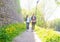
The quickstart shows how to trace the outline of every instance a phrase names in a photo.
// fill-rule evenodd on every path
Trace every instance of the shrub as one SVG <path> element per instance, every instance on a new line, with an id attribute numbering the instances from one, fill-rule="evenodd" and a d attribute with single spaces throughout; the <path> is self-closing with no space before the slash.
<path id="1" fill-rule="evenodd" d="M 51 29 L 47 29 L 36 27 L 35 30 L 36 32 L 39 37 L 40 39 L 41 37 L 42 42 L 60 42 L 60 34 L 59 34 L 55 31 Z"/>
<path id="2" fill-rule="evenodd" d="M 60 18 L 58 18 L 52 21 L 50 21 L 50 27 L 52 28 L 53 27 L 56 31 L 60 31 Z"/>
<path id="3" fill-rule="evenodd" d="M 13 38 L 17 36 L 17 35 L 23 33 L 21 32 L 25 31 L 25 24 L 19 23 L 15 23 L 17 24 L 10 24 L 0 28 L 0 42 L 11 42 Z"/>

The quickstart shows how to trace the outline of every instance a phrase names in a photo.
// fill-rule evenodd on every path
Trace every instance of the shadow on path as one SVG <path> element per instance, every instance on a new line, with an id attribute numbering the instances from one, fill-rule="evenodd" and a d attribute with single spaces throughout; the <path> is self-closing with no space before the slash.
<path id="1" fill-rule="evenodd" d="M 17 37 L 12 41 L 15 42 L 35 42 L 35 40 L 34 33 L 30 31 L 27 32 L 26 30 L 23 34 Z"/>

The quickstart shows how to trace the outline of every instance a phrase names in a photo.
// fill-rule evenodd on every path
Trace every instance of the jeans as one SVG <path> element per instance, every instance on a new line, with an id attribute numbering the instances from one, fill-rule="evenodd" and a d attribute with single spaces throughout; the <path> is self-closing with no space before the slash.
<path id="1" fill-rule="evenodd" d="M 26 28 L 29 29 L 29 23 L 26 23 Z"/>

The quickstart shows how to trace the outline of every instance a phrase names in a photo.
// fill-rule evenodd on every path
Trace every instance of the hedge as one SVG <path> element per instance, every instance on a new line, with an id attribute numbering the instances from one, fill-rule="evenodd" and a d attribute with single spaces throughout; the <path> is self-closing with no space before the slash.
<path id="1" fill-rule="evenodd" d="M 58 33 L 52 29 L 47 29 L 41 28 L 36 26 L 35 31 L 38 36 L 42 41 L 43 42 L 60 42 L 60 33 Z"/>
<path id="2" fill-rule="evenodd" d="M 0 27 L 0 42 L 12 42 L 13 38 L 17 36 L 23 32 L 24 30 L 25 32 L 25 24 L 19 23 L 14 23 L 16 24 L 12 24 L 6 25 L 2 27 Z"/>

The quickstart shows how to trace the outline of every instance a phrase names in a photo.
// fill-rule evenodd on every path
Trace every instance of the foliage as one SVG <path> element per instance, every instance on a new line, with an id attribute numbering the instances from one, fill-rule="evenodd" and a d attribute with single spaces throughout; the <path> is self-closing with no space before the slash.
<path id="1" fill-rule="evenodd" d="M 58 18 L 52 21 L 50 21 L 50 27 L 54 28 L 55 30 L 60 31 L 60 19 Z"/>
<path id="2" fill-rule="evenodd" d="M 55 1 L 57 5 L 60 5 L 60 1 L 58 0 Z"/>
<path id="3" fill-rule="evenodd" d="M 54 22 L 54 26 L 56 29 L 56 30 L 60 31 L 60 19 L 55 19 Z"/>
<path id="4" fill-rule="evenodd" d="M 37 34 L 39 37 L 40 39 L 41 37 L 42 42 L 60 42 L 60 34 L 55 31 L 52 29 L 47 29 L 41 28 L 37 26 L 36 26 L 35 30 Z"/>
<path id="5" fill-rule="evenodd" d="M 41 27 L 44 27 L 45 26 L 45 22 L 44 17 L 42 10 L 40 6 L 36 6 L 38 7 L 31 8 L 33 9 L 29 11 L 25 9 L 21 9 L 23 10 L 21 11 L 25 20 L 26 16 L 27 15 L 32 16 L 33 12 L 36 16 L 37 20 L 36 24 Z"/>
<path id="6" fill-rule="evenodd" d="M 17 9 L 16 9 L 19 14 L 21 13 L 20 1 L 21 0 L 15 0 L 18 6 L 17 5 Z"/>
<path id="7" fill-rule="evenodd" d="M 12 42 L 13 38 L 17 36 L 17 35 L 23 33 L 21 32 L 25 31 L 25 24 L 21 23 L 17 23 L 15 24 L 10 24 L 0 28 L 0 42 Z"/>
<path id="8" fill-rule="evenodd" d="M 23 16 L 23 17 L 25 21 L 26 15 L 30 14 L 29 13 L 26 9 L 22 9 L 21 7 L 21 12 Z"/>
<path id="9" fill-rule="evenodd" d="M 37 21 L 37 25 L 41 27 L 44 27 L 45 22 L 44 17 L 42 10 L 38 7 L 37 8 L 36 13 Z"/>

